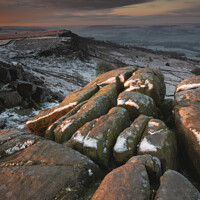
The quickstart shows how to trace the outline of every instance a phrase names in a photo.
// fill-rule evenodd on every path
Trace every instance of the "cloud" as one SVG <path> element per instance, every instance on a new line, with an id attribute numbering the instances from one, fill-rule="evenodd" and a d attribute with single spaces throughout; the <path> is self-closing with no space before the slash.
<path id="1" fill-rule="evenodd" d="M 22 7 L 27 7 L 29 6 L 33 8 L 41 8 L 41 7 L 45 8 L 64 9 L 69 10 L 67 9 L 78 10 L 91 10 L 110 9 L 125 6 L 143 3 L 150 2 L 155 1 L 153 0 L 42 0 L 44 1 L 38 0 L 29 0 L 31 1 L 23 0 L 13 0 L 5 1 L 7 0 L 3 0 L 0 2 L 0 6 L 3 5 L 15 6 Z"/>

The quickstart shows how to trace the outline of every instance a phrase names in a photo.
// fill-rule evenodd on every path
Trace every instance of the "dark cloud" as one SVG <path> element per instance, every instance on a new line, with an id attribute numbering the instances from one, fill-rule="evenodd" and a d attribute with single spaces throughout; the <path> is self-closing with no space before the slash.
<path id="1" fill-rule="evenodd" d="M 28 0 L 30 1 L 24 0 L 10 0 L 8 4 L 10 5 L 8 6 L 20 6 L 25 7 L 29 6 L 33 8 L 41 7 L 52 8 L 57 9 L 55 8 L 62 9 L 82 10 L 93 10 L 106 9 L 110 9 L 118 7 L 126 6 L 130 5 L 143 3 L 155 1 L 153 0 L 41 0 Z M 4 1 L 6 0 L 1 0 Z M 0 4 L 1 6 L 1 1 Z"/>

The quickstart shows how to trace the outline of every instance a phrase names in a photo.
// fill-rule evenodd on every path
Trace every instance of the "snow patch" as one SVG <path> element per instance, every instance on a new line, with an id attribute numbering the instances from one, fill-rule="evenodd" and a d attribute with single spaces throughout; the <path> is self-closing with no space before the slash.
<path id="1" fill-rule="evenodd" d="M 82 146 L 87 147 L 97 149 L 97 144 L 98 140 L 94 138 L 92 138 L 87 135 L 84 141 L 84 145 Z"/>
<path id="2" fill-rule="evenodd" d="M 62 132 L 64 132 L 73 122 L 73 120 L 67 120 L 63 122 L 60 126 Z"/>
<path id="3" fill-rule="evenodd" d="M 6 154 L 10 154 L 9 155 L 21 150 L 26 148 L 34 144 L 35 141 L 33 140 L 28 140 L 26 141 L 22 144 L 20 144 L 20 143 L 15 146 L 10 148 L 6 150 L 5 151 Z"/>
<path id="4" fill-rule="evenodd" d="M 149 142 L 146 138 L 144 138 L 141 143 L 139 147 L 139 150 L 142 152 L 151 151 L 156 152 L 157 150 L 156 146 L 155 146 Z"/>
<path id="5" fill-rule="evenodd" d="M 93 174 L 92 170 L 90 169 L 88 170 L 89 176 L 92 176 Z"/>
<path id="6" fill-rule="evenodd" d="M 128 150 L 127 145 L 127 139 L 125 137 L 121 136 L 120 135 L 117 139 L 116 143 L 114 147 L 114 151 L 119 153 L 124 152 Z"/>
<path id="7" fill-rule="evenodd" d="M 197 129 L 189 128 L 189 130 L 193 132 L 199 144 L 200 144 L 200 133 Z"/>
<path id="8" fill-rule="evenodd" d="M 78 133 L 73 137 L 73 140 L 77 141 L 75 142 L 83 143 L 84 141 L 84 137 L 80 132 L 76 132 Z"/>
<path id="9" fill-rule="evenodd" d="M 192 89 L 200 87 L 200 83 L 195 83 L 191 84 L 187 84 L 181 85 L 177 87 L 176 92 L 180 92 L 179 91 Z"/>
<path id="10" fill-rule="evenodd" d="M 118 101 L 117 99 L 117 105 L 124 105 L 126 101 L 124 100 L 119 99 Z"/>
<path id="11" fill-rule="evenodd" d="M 129 105 L 134 107 L 139 110 L 139 108 L 138 104 L 137 104 L 130 99 L 124 103 L 126 104 L 124 105 Z"/>

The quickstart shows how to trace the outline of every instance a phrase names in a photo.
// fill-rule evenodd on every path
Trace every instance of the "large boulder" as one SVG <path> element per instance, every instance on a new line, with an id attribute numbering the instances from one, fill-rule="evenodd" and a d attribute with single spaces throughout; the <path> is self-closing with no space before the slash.
<path id="1" fill-rule="evenodd" d="M 113 155 L 115 159 L 118 163 L 124 163 L 131 157 L 137 154 L 137 145 L 138 145 L 140 141 L 147 124 L 150 119 L 151 118 L 144 115 L 140 115 L 137 119 L 135 119 L 131 126 L 127 128 L 122 132 L 121 132 L 116 141 L 113 151 Z"/>
<path id="2" fill-rule="evenodd" d="M 132 164 L 133 163 L 128 163 L 110 172 L 104 179 L 92 198 L 92 200 L 101 200 L 105 199 L 106 200 L 134 200 L 132 199 L 139 200 L 149 200 L 150 198 L 150 186 L 147 172 L 145 166 L 141 164 L 136 163 Z"/>
<path id="3" fill-rule="evenodd" d="M 72 200 L 79 199 L 83 193 L 96 178 L 101 175 L 100 169 L 87 157 L 72 149 L 48 140 L 45 140 L 38 136 L 15 130 L 4 130 L 0 132 L 0 174 L 1 172 L 0 181 L 1 185 L 0 190 L 1 199 L 13 199 L 26 200 L 30 199 L 34 200 L 49 199 L 55 198 Z"/>
<path id="4" fill-rule="evenodd" d="M 145 154 L 150 154 L 160 159 L 162 166 L 162 170 L 165 171 L 168 169 L 176 169 L 177 167 L 177 161 L 178 157 L 177 152 L 177 146 L 175 133 L 169 130 L 165 124 L 165 123 L 160 120 L 156 119 L 151 119 L 146 127 L 146 129 L 143 135 L 143 139 L 141 141 L 139 145 L 138 152 L 138 154 L 142 155 Z"/>
<path id="5" fill-rule="evenodd" d="M 138 70 L 124 83 L 124 87 L 125 87 L 127 91 L 133 91 L 142 93 L 149 96 L 154 100 L 157 105 L 160 105 L 164 99 L 166 92 L 166 87 L 164 81 L 164 77 L 160 70 L 154 69 L 145 68 L 143 69 Z"/>
<path id="6" fill-rule="evenodd" d="M 195 169 L 200 179 L 200 122 L 200 76 L 196 76 L 185 80 L 178 85 L 175 92 L 175 122 L 178 132 L 178 140 L 180 147 L 181 145 L 183 155 L 186 156 L 187 164 L 193 169 Z"/>
<path id="7" fill-rule="evenodd" d="M 155 200 L 198 200 L 200 199 L 200 194 L 196 188 L 191 184 L 189 180 L 179 173 L 175 171 L 171 170 L 169 170 L 165 172 L 165 174 L 161 177 L 160 182 L 160 186 L 158 190 L 156 195 Z"/>
<path id="8" fill-rule="evenodd" d="M 103 116 L 98 119 L 96 119 L 86 124 L 75 133 L 71 139 L 69 143 L 77 150 L 84 153 L 86 155 L 102 166 L 107 168 L 109 167 L 111 163 L 110 162 L 112 157 L 112 153 L 115 142 L 119 134 L 126 128 L 130 125 L 130 122 L 129 117 L 127 111 L 123 108 L 115 107 L 110 110 L 108 114 Z"/>
<path id="9" fill-rule="evenodd" d="M 57 106 L 53 108 L 42 111 L 35 117 L 27 122 L 27 127 L 29 131 L 37 134 L 42 136 L 44 135 L 46 130 L 49 126 L 60 118 L 65 115 L 79 104 L 84 101 L 90 99 L 94 94 L 98 92 L 99 88 L 103 87 L 107 85 L 116 85 L 116 88 L 118 92 L 122 90 L 124 82 L 128 79 L 137 68 L 132 66 L 121 68 L 120 68 L 106 73 L 99 76 L 93 80 L 87 85 L 79 90 L 75 91 L 70 94 Z M 112 96 L 108 97 L 111 101 Z"/>
<path id="10" fill-rule="evenodd" d="M 117 87 L 115 84 L 111 84 L 104 87 L 100 89 L 98 93 L 93 96 L 85 105 L 83 105 L 77 113 L 66 119 L 59 124 L 54 131 L 55 141 L 61 143 L 62 143 L 70 139 L 73 134 L 86 123 L 93 120 L 94 119 L 106 114 L 109 110 L 109 109 L 115 105 L 116 105 L 117 95 L 118 97 Z"/>
<path id="11" fill-rule="evenodd" d="M 123 107 L 127 109 L 130 117 L 132 121 L 133 120 L 136 119 L 140 114 L 144 114 L 144 115 L 156 117 L 157 115 L 157 111 L 156 106 L 152 98 L 148 96 L 137 92 L 129 91 L 125 91 L 121 93 L 120 94 L 117 100 L 117 105 L 121 107 Z"/>

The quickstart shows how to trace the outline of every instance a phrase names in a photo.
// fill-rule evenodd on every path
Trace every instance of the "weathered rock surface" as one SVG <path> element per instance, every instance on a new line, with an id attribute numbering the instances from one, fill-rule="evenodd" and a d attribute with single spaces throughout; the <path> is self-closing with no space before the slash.
<path id="1" fill-rule="evenodd" d="M 70 142 L 73 147 L 74 148 L 83 153 L 95 161 L 95 162 L 108 168 L 111 163 L 110 164 L 112 153 L 113 147 L 118 136 L 122 131 L 130 125 L 130 120 L 127 111 L 123 108 L 115 107 L 110 110 L 108 114 L 101 117 L 90 122 L 86 124 L 75 133 L 71 139 Z"/>
<path id="2" fill-rule="evenodd" d="M 160 105 L 164 99 L 166 93 L 166 89 L 164 81 L 164 77 L 162 73 L 158 70 L 145 68 L 146 69 L 141 69 L 136 71 L 133 75 L 133 76 L 128 79 L 124 84 L 124 86 L 126 89 L 126 91 L 132 91 L 139 92 L 151 97 L 155 102 L 158 105 Z"/>
<path id="3" fill-rule="evenodd" d="M 121 107 L 123 107 L 127 109 L 130 117 L 132 121 L 133 120 L 136 119 L 140 114 L 144 114 L 144 115 L 156 117 L 157 115 L 156 104 L 155 106 L 154 100 L 150 97 L 146 95 L 137 92 L 129 91 L 123 91 L 119 96 L 117 100 L 117 105 Z"/>
<path id="4" fill-rule="evenodd" d="M 169 170 L 165 172 L 165 174 L 161 177 L 160 182 L 160 186 L 158 190 L 156 195 L 155 200 L 199 200 L 200 198 L 200 194 L 196 188 L 191 184 L 189 180 L 187 180 L 184 176 L 177 172 L 172 170 Z"/>
<path id="5" fill-rule="evenodd" d="M 135 164 L 129 163 L 115 169 L 106 176 L 97 190 L 92 198 L 92 200 L 103 200 L 101 199 L 110 200 L 119 200 L 117 199 L 124 200 L 133 200 L 131 199 L 139 200 L 143 199 L 144 200 L 149 200 L 150 198 L 150 186 L 147 172 L 144 165 L 136 163 Z"/>
<path id="6" fill-rule="evenodd" d="M 178 130 L 178 141 L 184 152 L 184 155 L 187 155 L 187 159 L 189 160 L 190 166 L 194 168 L 197 172 L 200 178 L 200 121 L 200 76 L 196 76 L 185 80 L 177 86 L 175 93 L 175 120 L 176 126 Z"/>
<path id="7" fill-rule="evenodd" d="M 27 126 L 29 130 L 30 131 L 43 136 L 46 130 L 50 125 L 61 117 L 65 115 L 77 105 L 82 102 L 91 98 L 94 94 L 98 92 L 99 88 L 108 85 L 116 85 L 116 88 L 118 92 L 122 89 L 123 89 L 123 84 L 127 78 L 129 78 L 131 75 L 136 69 L 136 67 L 124 67 L 126 68 L 122 68 L 115 70 L 111 71 L 99 76 L 87 85 L 81 89 L 71 93 L 61 102 L 59 106 L 46 110 L 42 111 L 33 119 L 27 122 Z M 113 97 L 114 96 L 109 96 L 110 94 L 108 91 L 107 97 L 108 97 L 110 101 Z"/>
<path id="8" fill-rule="evenodd" d="M 131 157 L 137 154 L 137 146 L 139 143 L 141 139 L 143 133 L 150 118 L 144 115 L 140 115 L 137 119 L 135 119 L 131 126 L 126 129 L 122 132 L 121 132 L 116 141 L 113 151 L 113 155 L 115 159 L 118 163 L 124 163 Z"/>
<path id="9" fill-rule="evenodd" d="M 63 146 L 52 141 L 45 140 L 38 136 L 17 131 L 18 130 L 6 130 L 0 131 L 0 174 L 1 172 L 0 180 L 1 184 L 0 193 L 2 199 L 39 199 L 52 199 L 57 197 L 59 199 L 67 199 L 71 200 L 80 198 L 84 191 L 95 179 L 101 172 L 97 165 L 94 164 L 91 160 L 70 148 Z"/>
<path id="10" fill-rule="evenodd" d="M 84 105 L 83 105 L 77 113 L 66 119 L 58 125 L 54 131 L 55 139 L 56 142 L 62 143 L 70 139 L 73 134 L 86 123 L 107 113 L 111 107 L 115 106 L 118 94 L 115 83 L 104 87 L 100 89 L 98 93 L 97 93 Z"/>
<path id="11" fill-rule="evenodd" d="M 158 181 L 162 173 L 160 160 L 157 157 L 149 155 L 150 154 L 144 154 L 146 155 L 141 155 L 135 156 L 130 158 L 127 163 L 136 163 L 143 164 L 146 168 L 149 178 L 152 183 Z"/>
<path id="12" fill-rule="evenodd" d="M 168 169 L 176 169 L 177 167 L 177 146 L 175 133 L 169 130 L 165 124 L 165 123 L 160 120 L 155 119 L 151 119 L 149 122 L 143 135 L 143 138 L 140 143 L 138 150 L 138 154 L 150 154 L 160 159 L 162 166 L 162 170 L 165 171 Z"/>

